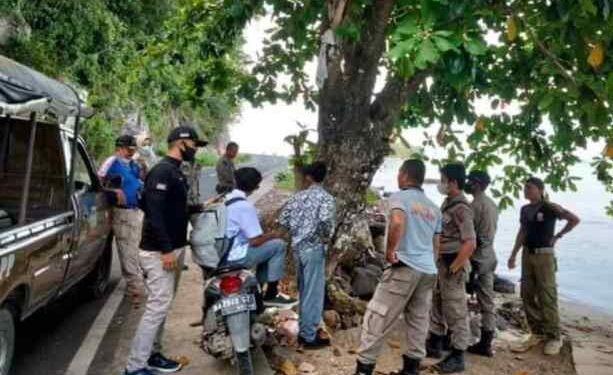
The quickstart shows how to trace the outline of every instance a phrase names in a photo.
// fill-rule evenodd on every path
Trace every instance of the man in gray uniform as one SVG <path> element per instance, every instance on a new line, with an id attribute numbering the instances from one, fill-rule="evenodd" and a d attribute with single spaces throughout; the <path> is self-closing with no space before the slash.
<path id="1" fill-rule="evenodd" d="M 441 358 L 442 344 L 445 336 L 448 332 L 450 336 L 451 353 L 437 365 L 439 373 L 450 373 L 461 372 L 465 370 L 464 351 L 469 347 L 470 335 L 466 292 L 465 286 L 470 270 L 470 258 L 474 250 L 476 237 L 473 222 L 473 215 L 472 210 L 462 191 L 465 185 L 466 175 L 464 164 L 447 164 L 441 170 L 441 181 L 438 187 L 440 193 L 447 196 L 442 206 L 443 223 L 440 252 L 437 263 L 438 271 L 438 282 L 433 297 L 433 306 L 431 314 L 430 336 L 426 344 L 428 357 Z"/>
<path id="2" fill-rule="evenodd" d="M 477 247 L 471 259 L 472 270 L 471 277 L 474 281 L 474 287 L 481 310 L 481 337 L 478 343 L 467 349 L 471 353 L 488 357 L 493 357 L 492 342 L 496 326 L 495 306 L 494 299 L 494 273 L 497 263 L 496 256 L 493 245 L 497 227 L 498 211 L 495 202 L 484 193 L 490 182 L 490 176 L 484 171 L 474 171 L 469 174 L 466 191 L 474 196 L 471 204 L 474 216 L 474 222 L 477 239 Z"/>

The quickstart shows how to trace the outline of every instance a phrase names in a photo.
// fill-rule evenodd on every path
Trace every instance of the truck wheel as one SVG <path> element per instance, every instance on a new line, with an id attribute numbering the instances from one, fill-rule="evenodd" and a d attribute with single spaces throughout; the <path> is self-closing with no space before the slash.
<path id="1" fill-rule="evenodd" d="M 10 375 L 12 366 L 15 344 L 15 316 L 14 311 L 10 305 L 5 305 L 0 308 L 0 375 Z"/>
<path id="2" fill-rule="evenodd" d="M 103 254 L 99 259 L 94 268 L 86 277 L 83 282 L 87 294 L 94 299 L 98 299 L 104 297 L 108 289 L 111 271 L 112 259 L 112 237 L 107 243 Z"/>

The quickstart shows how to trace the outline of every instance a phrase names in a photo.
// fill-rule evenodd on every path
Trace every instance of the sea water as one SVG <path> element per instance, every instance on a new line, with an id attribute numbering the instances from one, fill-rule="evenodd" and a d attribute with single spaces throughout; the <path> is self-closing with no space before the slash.
<path id="1" fill-rule="evenodd" d="M 572 232 L 561 239 L 556 248 L 558 263 L 557 279 L 561 298 L 588 305 L 613 314 L 613 217 L 607 216 L 605 208 L 613 198 L 612 194 L 606 192 L 603 186 L 596 178 L 590 165 L 585 162 L 573 170 L 573 174 L 583 178 L 577 184 L 578 192 L 548 192 L 551 200 L 579 216 L 581 223 Z M 519 281 L 521 259 L 518 255 L 518 267 L 513 271 L 507 269 L 507 260 L 511 252 L 519 226 L 519 213 L 521 206 L 527 203 L 523 198 L 515 202 L 515 207 L 508 208 L 500 213 L 495 245 L 498 261 L 497 273 Z M 402 163 L 401 159 L 389 158 L 384 163 L 374 178 L 372 186 L 382 188 L 390 193 L 398 190 L 396 179 L 398 169 Z M 424 186 L 426 194 L 436 203 L 440 204 L 443 198 L 437 190 L 435 185 L 428 184 Z M 439 178 L 437 168 L 429 166 L 427 178 Z M 565 222 L 558 222 L 557 231 L 561 229 Z"/>

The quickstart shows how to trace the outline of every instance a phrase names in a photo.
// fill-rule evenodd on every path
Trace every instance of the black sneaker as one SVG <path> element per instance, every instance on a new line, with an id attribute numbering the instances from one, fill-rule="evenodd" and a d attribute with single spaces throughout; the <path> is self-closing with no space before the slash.
<path id="1" fill-rule="evenodd" d="M 277 307 L 283 309 L 290 309 L 298 304 L 298 300 L 285 295 L 278 293 L 276 297 L 270 298 L 264 298 L 263 303 L 265 307 Z"/>
<path id="2" fill-rule="evenodd" d="M 298 341 L 299 345 L 300 343 L 304 349 L 312 349 L 314 350 L 319 349 L 330 346 L 332 344 L 331 343 L 330 339 L 324 338 L 322 338 L 317 335 L 316 335 L 315 339 L 311 341 L 308 341 L 301 336 L 299 336 Z"/>
<path id="3" fill-rule="evenodd" d="M 181 370 L 182 366 L 183 365 L 173 360 L 169 359 L 165 357 L 160 353 L 155 353 L 150 356 L 148 363 L 148 369 L 164 373 L 172 373 Z"/>
<path id="4" fill-rule="evenodd" d="M 135 371 L 129 372 L 126 370 L 125 370 L 123 375 L 155 375 L 154 373 L 149 370 L 145 368 Z"/>

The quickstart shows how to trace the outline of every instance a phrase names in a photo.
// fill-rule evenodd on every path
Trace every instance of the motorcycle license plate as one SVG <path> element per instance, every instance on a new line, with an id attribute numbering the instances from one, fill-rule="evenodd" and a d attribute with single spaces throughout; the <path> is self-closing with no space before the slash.
<path id="1" fill-rule="evenodd" d="M 248 311 L 256 310 L 256 303 L 255 298 L 252 294 L 246 295 L 242 294 L 223 298 L 215 305 L 215 311 L 221 311 L 222 315 L 225 316 L 230 315 L 241 312 Z"/>

